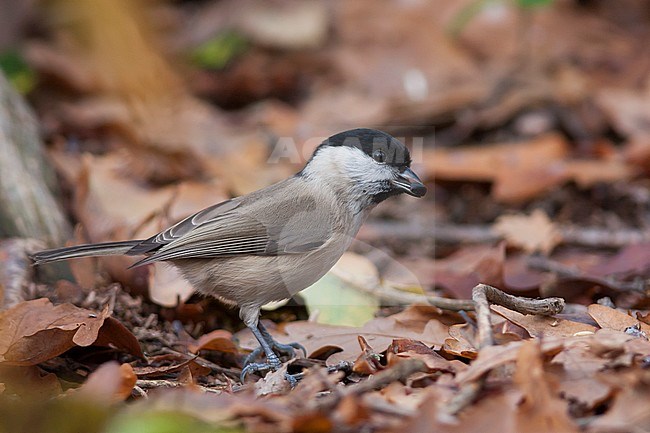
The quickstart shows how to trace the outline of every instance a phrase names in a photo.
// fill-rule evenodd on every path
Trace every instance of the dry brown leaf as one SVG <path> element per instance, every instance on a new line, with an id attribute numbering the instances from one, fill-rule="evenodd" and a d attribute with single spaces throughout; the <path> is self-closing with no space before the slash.
<path id="1" fill-rule="evenodd" d="M 567 175 L 563 168 L 563 161 L 556 161 L 550 164 L 541 166 L 535 168 L 515 169 L 497 174 L 493 185 L 491 193 L 495 200 L 499 202 L 516 204 L 521 203 L 536 197 L 556 188 L 563 183 L 569 180 Z"/>
<path id="2" fill-rule="evenodd" d="M 504 202 L 519 202 L 528 200 L 566 181 L 573 180 L 584 188 L 599 182 L 609 182 L 628 179 L 634 176 L 636 172 L 634 168 L 617 159 L 593 160 L 569 159 L 569 145 L 563 137 L 554 133 L 548 133 L 525 143 L 512 143 L 467 147 L 461 149 L 425 151 L 425 165 L 428 171 L 428 175 L 440 179 L 493 182 L 492 196 L 497 200 Z"/>
<path id="3" fill-rule="evenodd" d="M 639 173 L 639 170 L 623 161 L 614 159 L 596 160 L 578 160 L 574 159 L 566 162 L 563 167 L 567 177 L 575 181 L 577 185 L 583 188 L 587 188 L 599 183 L 611 183 L 631 179 Z"/>
<path id="4" fill-rule="evenodd" d="M 588 411 L 602 403 L 611 395 L 613 388 L 599 379 L 597 373 L 607 365 L 608 359 L 597 356 L 591 348 L 588 341 L 580 340 L 565 344 L 564 349 L 553 358 L 551 364 L 561 366 L 561 370 L 554 373 L 559 379 L 558 392 L 566 398 L 578 402 Z"/>
<path id="5" fill-rule="evenodd" d="M 605 367 L 607 360 L 599 357 L 592 348 L 590 340 L 586 339 L 580 339 L 566 343 L 564 349 L 553 358 L 552 364 L 556 364 L 561 365 L 566 372 L 572 374 L 572 378 L 584 378 L 591 377 L 597 372 L 601 370 Z M 608 338 L 604 335 L 599 335 L 600 338 Z"/>
<path id="6" fill-rule="evenodd" d="M 135 367 L 134 372 L 137 377 L 141 379 L 147 379 L 160 377 L 175 373 L 182 372 L 185 368 L 189 369 L 192 376 L 205 375 L 211 371 L 201 371 L 206 368 L 196 363 L 196 356 L 185 355 L 178 353 L 167 354 L 159 355 L 148 358 L 149 365 L 142 367 Z"/>
<path id="7" fill-rule="evenodd" d="M 352 395 L 344 396 L 333 414 L 334 419 L 352 427 L 362 425 L 361 423 L 370 419 L 372 414 L 370 410 L 364 402 L 364 400 Z"/>
<path id="8" fill-rule="evenodd" d="M 129 349 L 132 354 L 142 357 L 142 352 L 134 336 L 116 320 L 109 317 L 108 306 L 100 314 L 70 304 L 52 305 L 48 299 L 42 298 L 21 303 L 9 310 L 0 313 L 0 362 L 10 365 L 34 365 L 57 356 L 75 346 L 103 345 L 110 343 L 121 349 Z"/>
<path id="9" fill-rule="evenodd" d="M 478 282 L 499 287 L 503 286 L 505 254 L 505 241 L 496 246 L 486 245 L 467 246 L 460 249 L 446 258 L 434 261 L 435 284 L 461 300 L 471 298 L 471 290 Z"/>
<path id="10" fill-rule="evenodd" d="M 639 321 L 627 314 L 618 310 L 599 304 L 593 304 L 588 306 L 588 313 L 598 324 L 602 329 L 610 329 L 620 331 L 624 331 L 628 328 L 637 326 L 650 338 L 650 325 Z"/>
<path id="11" fill-rule="evenodd" d="M 478 356 L 478 351 L 473 342 L 475 333 L 473 328 L 467 324 L 456 324 L 449 327 L 449 336 L 451 337 L 446 339 L 442 350 L 447 353 L 469 359 L 474 359 Z"/>
<path id="12" fill-rule="evenodd" d="M 467 433 L 523 433 L 517 427 L 515 412 L 522 395 L 516 390 L 508 389 L 501 392 L 494 392 L 485 398 L 481 398 L 475 403 L 469 406 L 455 419 L 446 419 L 439 416 L 440 410 L 444 403 L 436 389 L 429 391 L 423 402 L 407 424 L 390 431 L 394 433 L 406 432 L 413 433 L 456 433 L 460 432 Z"/>
<path id="13" fill-rule="evenodd" d="M 523 394 L 523 401 L 518 410 L 517 422 L 519 431 L 534 433 L 544 433 L 548 432 L 561 433 L 567 432 L 576 433 L 580 431 L 568 415 L 568 403 L 559 398 L 549 377 L 544 370 L 541 350 L 539 341 L 528 340 L 523 343 L 518 352 L 517 359 L 517 367 L 513 377 L 514 381 Z"/>
<path id="14" fill-rule="evenodd" d="M 372 375 L 385 368 L 381 363 L 382 356 L 376 352 L 374 350 L 368 343 L 363 336 L 359 335 L 357 338 L 361 351 L 361 353 L 354 362 L 352 367 L 352 371 L 358 374 L 365 375 Z"/>
<path id="15" fill-rule="evenodd" d="M 429 175 L 437 179 L 483 181 L 494 181 L 504 176 L 502 181 L 506 181 L 505 175 L 510 175 L 513 171 L 525 173 L 539 170 L 539 167 L 548 166 L 558 161 L 564 160 L 569 154 L 569 145 L 563 137 L 557 134 L 546 134 L 531 141 L 523 143 L 510 143 L 475 146 L 449 150 L 445 149 L 430 150 L 425 152 L 424 161 Z M 532 183 L 537 180 L 530 177 L 527 182 Z"/>
<path id="16" fill-rule="evenodd" d="M 473 381 L 495 368 L 508 363 L 515 361 L 518 355 L 518 351 L 527 340 L 522 341 L 517 341 L 498 346 L 491 346 L 481 349 L 476 360 L 471 363 L 468 369 L 459 373 L 456 380 L 460 383 L 464 383 Z M 564 348 L 565 339 L 558 337 L 552 337 L 541 340 L 541 351 L 546 355 L 554 355 L 560 352 Z M 585 337 L 573 337 L 576 338 L 587 338 Z"/>
<path id="17" fill-rule="evenodd" d="M 558 392 L 566 399 L 579 403 L 584 410 L 592 410 L 598 406 L 607 402 L 612 396 L 615 390 L 612 386 L 604 383 L 599 379 L 600 375 L 595 375 L 591 377 L 576 379 L 571 379 L 562 377 L 561 381 L 558 385 Z"/>
<path id="18" fill-rule="evenodd" d="M 594 101 L 599 107 L 608 117 L 611 123 L 618 132 L 629 137 L 637 137 L 647 135 L 650 131 L 648 126 L 650 119 L 650 97 L 647 90 L 639 92 L 635 89 L 625 89 L 603 88 L 599 90 Z"/>
<path id="19" fill-rule="evenodd" d="M 46 400 L 59 395 L 62 393 L 61 383 L 55 374 L 45 372 L 40 368 L 36 366 L 11 366 L 2 364 L 0 367 L 0 386 L 4 391 L 4 395 L 17 395 L 27 399 L 42 400 Z M 2 390 L 0 389 L 0 394 L 3 394 Z"/>
<path id="20" fill-rule="evenodd" d="M 302 321 L 290 322 L 283 326 L 283 333 L 270 331 L 278 341 L 283 343 L 298 342 L 306 348 L 308 356 L 325 357 L 329 365 L 341 361 L 354 361 L 359 354 L 358 335 L 363 336 L 371 346 L 381 353 L 394 339 L 407 338 L 422 342 L 428 345 L 441 347 L 448 336 L 448 325 L 462 321 L 459 316 L 452 313 L 446 313 L 434 307 L 414 305 L 408 308 L 402 312 L 388 317 L 373 319 L 360 328 L 328 325 Z M 242 348 L 251 349 L 257 348 L 258 344 L 248 329 L 236 333 Z"/>
<path id="21" fill-rule="evenodd" d="M 79 388 L 75 390 L 72 394 L 79 398 L 89 399 L 97 401 L 102 401 L 108 404 L 116 403 L 125 400 L 131 396 L 132 390 L 136 383 L 137 378 L 131 365 L 127 364 L 120 364 L 114 361 L 110 361 L 101 365 L 98 369 L 92 372 L 84 384 Z"/>
<path id="22" fill-rule="evenodd" d="M 546 337 L 568 337 L 576 335 L 583 335 L 586 333 L 595 333 L 596 327 L 586 324 L 553 317 L 533 315 L 525 315 L 508 309 L 498 305 L 491 305 L 491 310 L 525 329 L 531 336 L 539 338 Z"/>
<path id="23" fill-rule="evenodd" d="M 506 215 L 499 217 L 493 227 L 496 232 L 503 236 L 510 245 L 522 248 L 527 252 L 531 253 L 539 251 L 545 254 L 549 254 L 562 240 L 562 236 L 557 228 L 548 217 L 545 212 L 540 209 L 536 209 L 529 215 Z"/>
<path id="24" fill-rule="evenodd" d="M 624 247 L 614 255 L 601 256 L 590 266 L 586 267 L 585 273 L 600 277 L 607 277 L 613 274 L 624 275 L 637 275 L 642 274 L 648 267 L 650 263 L 650 243 L 646 242 L 636 244 L 632 244 Z"/>
<path id="25" fill-rule="evenodd" d="M 602 380 L 614 387 L 617 391 L 613 402 L 609 404 L 608 410 L 603 415 L 596 418 L 590 423 L 588 431 L 592 433 L 631 432 L 644 432 L 650 430 L 650 415 L 648 411 L 648 402 L 650 398 L 649 388 L 650 378 L 647 370 L 626 370 L 622 372 L 611 372 L 606 375 L 602 376 Z"/>
<path id="26" fill-rule="evenodd" d="M 395 339 L 387 349 L 387 364 L 389 367 L 405 359 L 418 359 L 424 362 L 427 367 L 429 373 L 436 372 L 445 372 L 454 373 L 466 368 L 466 364 L 459 361 L 451 361 L 447 360 L 441 356 L 432 349 L 421 342 L 409 339 Z"/>
<path id="27" fill-rule="evenodd" d="M 211 350 L 229 353 L 237 353 L 238 351 L 237 346 L 232 342 L 233 336 L 229 331 L 218 329 L 203 335 L 194 343 L 188 344 L 188 350 L 193 353 L 197 353 L 201 350 Z"/>

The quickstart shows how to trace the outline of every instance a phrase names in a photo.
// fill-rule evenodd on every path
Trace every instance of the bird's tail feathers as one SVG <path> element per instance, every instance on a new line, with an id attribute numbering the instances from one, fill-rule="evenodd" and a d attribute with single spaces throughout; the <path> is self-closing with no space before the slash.
<path id="1" fill-rule="evenodd" d="M 132 248 L 142 242 L 141 240 L 131 240 L 133 241 L 110 242 L 94 244 L 89 244 L 46 250 L 35 253 L 30 256 L 35 264 L 41 264 L 58 261 L 76 258 L 99 256 L 120 255 L 125 254 Z"/>

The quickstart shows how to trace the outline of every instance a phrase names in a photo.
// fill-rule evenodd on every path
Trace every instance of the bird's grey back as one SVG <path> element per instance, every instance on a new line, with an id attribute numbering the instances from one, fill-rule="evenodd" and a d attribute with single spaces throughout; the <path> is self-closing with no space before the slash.
<path id="1" fill-rule="evenodd" d="M 350 225 L 345 222 L 348 217 L 343 210 L 337 207 L 336 198 L 326 191 L 321 191 L 300 177 L 293 177 L 284 181 L 242 197 L 213 206 L 186 219 L 135 247 L 129 254 L 151 253 L 149 257 L 143 260 L 139 264 L 156 261 L 192 258 L 210 258 L 235 255 L 274 255 L 302 253 L 316 249 L 323 245 L 334 231 L 343 231 Z"/>

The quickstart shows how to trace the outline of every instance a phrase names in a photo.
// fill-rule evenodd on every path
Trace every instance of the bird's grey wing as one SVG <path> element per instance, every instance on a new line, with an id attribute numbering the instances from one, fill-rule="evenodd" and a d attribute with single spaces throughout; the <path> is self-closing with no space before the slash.
<path id="1" fill-rule="evenodd" d="M 219 203 L 204 209 L 182 220 L 171 227 L 143 241 L 127 252 L 128 255 L 139 255 L 153 252 L 187 234 L 197 227 L 211 221 L 216 221 L 225 214 L 235 209 L 240 205 L 240 201 L 232 199 Z"/>
<path id="2" fill-rule="evenodd" d="M 139 265 L 157 261 L 197 258 L 212 258 L 239 255 L 278 255 L 303 253 L 319 248 L 331 237 L 332 229 L 328 213 L 316 212 L 317 205 L 312 197 L 284 197 L 278 200 L 245 205 L 220 214 L 213 218 L 193 227 L 182 235 L 163 245 L 150 256 L 135 265 Z"/>

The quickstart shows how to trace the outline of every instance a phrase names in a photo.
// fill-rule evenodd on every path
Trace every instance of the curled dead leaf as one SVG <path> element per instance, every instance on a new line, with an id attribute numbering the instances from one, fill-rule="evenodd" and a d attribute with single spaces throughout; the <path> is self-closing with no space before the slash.
<path id="1" fill-rule="evenodd" d="M 462 369 L 465 364 L 458 361 L 448 361 L 422 342 L 410 339 L 395 339 L 387 349 L 387 364 L 389 367 L 405 359 L 419 359 L 425 363 L 429 373 L 441 371 L 454 373 L 458 369 Z"/>
<path id="2" fill-rule="evenodd" d="M 23 302 L 8 310 L 0 313 L 0 363 L 11 365 L 34 365 L 57 356 L 75 346 L 106 345 L 111 344 L 136 356 L 144 357 L 135 337 L 120 323 L 115 319 L 110 317 L 108 307 L 98 313 L 69 304 L 54 305 L 47 299 L 41 298 L 35 300 Z"/>
<path id="3" fill-rule="evenodd" d="M 366 375 L 374 374 L 386 367 L 384 367 L 380 362 L 382 356 L 374 351 L 374 349 L 368 343 L 363 336 L 359 335 L 357 338 L 362 352 L 354 362 L 352 369 L 355 373 Z"/>

